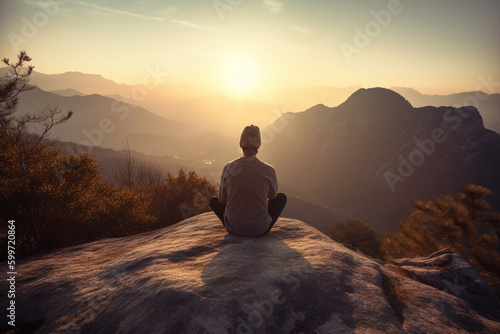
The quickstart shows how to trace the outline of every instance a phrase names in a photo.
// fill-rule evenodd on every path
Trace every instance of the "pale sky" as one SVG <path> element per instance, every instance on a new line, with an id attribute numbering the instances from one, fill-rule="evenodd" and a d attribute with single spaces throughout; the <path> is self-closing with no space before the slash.
<path id="1" fill-rule="evenodd" d="M 442 94 L 481 89 L 487 93 L 500 92 L 500 83 L 481 88 L 481 77 L 500 82 L 500 0 L 374 0 L 364 1 L 344 0 L 144 0 L 140 1 L 108 0 L 0 0 L 0 57 L 15 58 L 19 49 L 26 50 L 32 58 L 37 71 L 50 74 L 71 71 L 98 74 L 120 83 L 139 84 L 146 75 L 146 68 L 151 67 L 167 72 L 169 81 L 203 84 L 222 91 L 232 89 L 244 91 L 315 86 L 411 87 L 428 94 Z"/>

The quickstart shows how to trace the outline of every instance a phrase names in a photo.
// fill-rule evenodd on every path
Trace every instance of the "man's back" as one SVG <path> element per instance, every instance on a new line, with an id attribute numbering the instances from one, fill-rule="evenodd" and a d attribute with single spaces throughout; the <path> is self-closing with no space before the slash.
<path id="1" fill-rule="evenodd" d="M 260 235 L 266 232 L 270 224 L 272 219 L 268 212 L 268 199 L 272 200 L 276 197 L 278 186 L 275 170 L 272 166 L 267 164 L 253 156 L 251 157 L 243 157 L 230 162 L 224 168 L 221 180 L 219 195 L 219 202 L 226 205 L 224 222 L 229 232 L 239 235 Z"/>
<path id="2" fill-rule="evenodd" d="M 229 233 L 241 236 L 260 236 L 268 233 L 276 222 L 287 202 L 286 194 L 277 193 L 278 185 L 275 171 L 273 167 L 259 160 L 256 156 L 260 147 L 261 141 L 260 129 L 256 126 L 251 125 L 244 128 L 240 138 L 240 146 L 243 151 L 243 157 L 227 163 L 223 170 L 219 192 L 219 197 L 210 198 L 210 206 Z"/>

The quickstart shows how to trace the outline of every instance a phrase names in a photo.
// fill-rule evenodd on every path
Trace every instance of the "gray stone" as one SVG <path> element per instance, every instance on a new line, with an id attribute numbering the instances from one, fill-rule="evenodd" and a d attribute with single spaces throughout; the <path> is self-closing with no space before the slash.
<path id="1" fill-rule="evenodd" d="M 484 315 L 462 298 L 437 287 L 411 279 L 392 270 L 396 265 L 382 265 L 333 241 L 315 229 L 298 220 L 280 218 L 270 234 L 257 238 L 236 237 L 228 234 L 213 213 L 205 213 L 191 218 L 169 227 L 129 237 L 101 240 L 19 260 L 16 297 L 16 330 L 30 328 L 31 332 L 44 333 L 316 333 L 466 333 L 472 329 L 475 333 L 497 333 L 500 329 L 500 323 Z M 0 293 L 5 297 L 7 288 L 5 279 L 0 285 Z M 0 307 L 5 310 L 8 300 L 2 297 Z"/>
<path id="2" fill-rule="evenodd" d="M 397 266 L 401 273 L 420 282 L 424 283 L 455 296 L 467 302 L 476 312 L 489 319 L 496 321 L 500 321 L 500 301 L 495 293 L 474 267 L 459 255 L 453 254 L 447 249 L 432 254 L 428 257 L 415 258 L 411 259 L 401 259 L 393 260 L 392 263 Z"/>

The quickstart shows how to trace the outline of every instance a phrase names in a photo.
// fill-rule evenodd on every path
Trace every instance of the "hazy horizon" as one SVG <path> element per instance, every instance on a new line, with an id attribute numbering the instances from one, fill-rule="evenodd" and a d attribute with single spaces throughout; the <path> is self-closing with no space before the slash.
<path id="1" fill-rule="evenodd" d="M 7 0 L 0 3 L 2 37 L 0 41 L 3 57 L 14 59 L 19 50 L 26 50 L 33 59 L 38 72 L 50 74 L 73 72 L 99 74 L 118 83 L 133 85 L 143 84 L 151 71 L 161 74 L 165 83 L 189 83 L 216 92 L 223 92 L 236 98 L 256 100 L 270 91 L 328 87 L 411 87 L 424 94 L 446 94 L 479 90 L 489 93 L 500 93 L 498 84 L 500 48 L 497 38 L 500 24 L 497 18 L 500 13 L 500 2 L 491 0 L 473 1 L 414 1 L 408 0 L 372 1 L 353 4 L 340 1 L 317 1 L 313 3 L 274 0 L 252 1 L 170 1 L 164 2 L 148 1 L 137 4 L 131 1 L 110 1 L 102 2 L 77 0 L 17 1 Z"/>

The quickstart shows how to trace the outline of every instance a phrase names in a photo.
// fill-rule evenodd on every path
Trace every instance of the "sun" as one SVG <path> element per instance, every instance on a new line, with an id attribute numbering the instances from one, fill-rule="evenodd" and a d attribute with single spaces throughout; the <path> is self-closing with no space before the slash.
<path id="1" fill-rule="evenodd" d="M 254 61 L 244 54 L 234 54 L 225 58 L 225 60 L 222 65 L 223 67 L 223 73 L 224 88 L 232 95 L 240 96 L 248 95 L 255 89 L 258 83 L 258 74 L 257 67 Z"/>

